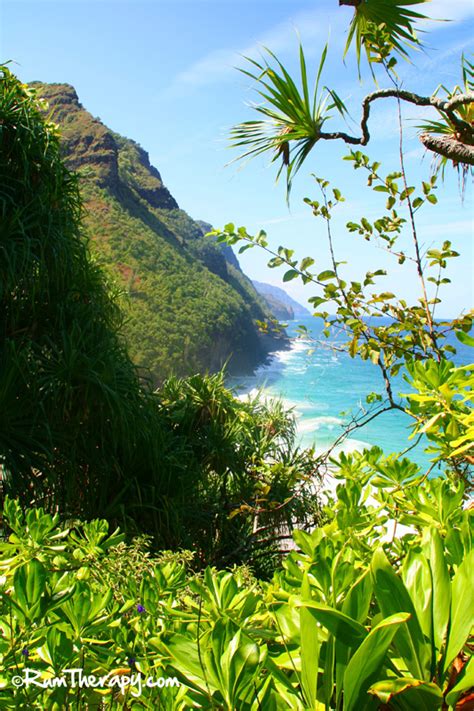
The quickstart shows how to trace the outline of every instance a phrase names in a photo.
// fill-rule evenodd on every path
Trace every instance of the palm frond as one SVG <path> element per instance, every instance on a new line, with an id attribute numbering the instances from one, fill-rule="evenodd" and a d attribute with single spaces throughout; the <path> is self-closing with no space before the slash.
<path id="1" fill-rule="evenodd" d="M 327 43 L 322 52 L 317 70 L 314 88 L 310 92 L 306 60 L 302 46 L 299 47 L 299 73 L 298 84 L 291 76 L 277 56 L 269 50 L 265 49 L 269 59 L 260 62 L 250 58 L 245 58 L 258 72 L 244 68 L 239 70 L 256 83 L 256 91 L 265 103 L 253 105 L 254 110 L 264 118 L 256 120 L 246 121 L 233 127 L 230 132 L 232 147 L 247 149 L 234 160 L 240 160 L 267 153 L 271 155 L 271 162 L 281 161 L 277 174 L 277 180 L 286 167 L 287 196 L 289 196 L 293 178 L 319 139 L 323 124 L 330 118 L 330 113 L 334 108 L 343 115 L 346 110 L 342 101 L 336 94 L 325 87 L 320 92 L 320 82 L 328 50 Z"/>
<path id="2" fill-rule="evenodd" d="M 419 5 L 429 0 L 363 0 L 355 6 L 354 15 L 350 25 L 344 53 L 344 57 L 354 41 L 358 64 L 360 66 L 362 48 L 365 48 L 369 64 L 372 58 L 370 46 L 366 41 L 366 37 L 374 26 L 384 25 L 394 49 L 403 57 L 407 58 L 409 49 L 421 44 L 415 32 L 415 23 L 421 20 L 428 19 L 426 15 L 410 9 L 413 5 Z"/>
<path id="3" fill-rule="evenodd" d="M 428 120 L 416 127 L 420 129 L 423 143 L 423 135 L 434 137 L 438 136 L 450 137 L 462 147 L 463 142 L 471 146 L 474 139 L 474 101 L 457 107 L 451 116 L 438 110 L 441 120 Z M 461 69 L 462 83 L 451 90 L 441 84 L 434 93 L 437 94 L 443 92 L 447 100 L 452 99 L 459 95 L 466 94 L 474 90 L 474 64 L 468 60 L 462 55 Z M 454 167 L 462 170 L 463 177 L 473 168 L 463 163 L 462 157 L 454 161 Z M 453 161 L 444 155 L 440 155 L 437 164 L 437 169 L 441 168 L 443 175 L 446 165 Z M 460 130 L 459 122 L 453 122 L 457 117 L 466 130 Z"/>

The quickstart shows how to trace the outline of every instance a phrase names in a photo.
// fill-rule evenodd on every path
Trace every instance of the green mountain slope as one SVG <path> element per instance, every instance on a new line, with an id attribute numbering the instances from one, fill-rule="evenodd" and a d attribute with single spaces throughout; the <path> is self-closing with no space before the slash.
<path id="1" fill-rule="evenodd" d="M 35 84 L 35 88 L 48 102 L 52 120 L 59 124 L 67 166 L 79 173 L 85 208 L 84 227 L 94 256 L 110 275 L 112 283 L 119 287 L 119 299 L 127 318 L 125 331 L 131 356 L 157 383 L 172 373 L 179 375 L 218 369 L 228 360 L 230 372 L 248 371 L 263 360 L 270 351 L 281 347 L 285 337 L 278 334 L 262 337 L 254 321 L 269 318 L 268 309 L 250 281 L 244 276 L 232 251 L 227 252 L 204 235 L 209 226 L 195 221 L 183 211 L 163 184 L 160 174 L 149 162 L 148 154 L 136 143 L 113 132 L 83 108 L 73 87 L 63 84 Z"/>

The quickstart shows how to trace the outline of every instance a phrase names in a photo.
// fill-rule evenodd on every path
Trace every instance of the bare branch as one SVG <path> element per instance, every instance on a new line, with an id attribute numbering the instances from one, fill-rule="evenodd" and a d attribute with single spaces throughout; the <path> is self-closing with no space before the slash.
<path id="1" fill-rule="evenodd" d="M 474 165 L 474 145 L 469 145 L 458 140 L 455 136 L 445 135 L 435 135 L 427 133 L 420 134 L 420 140 L 425 148 L 449 159 L 456 163 L 461 163 Z"/>
<path id="2" fill-rule="evenodd" d="M 460 94 L 446 101 L 435 96 L 424 97 L 409 91 L 395 89 L 380 89 L 366 96 L 362 103 L 362 115 L 360 124 L 362 136 L 352 136 L 344 132 L 320 133 L 319 138 L 325 140 L 342 140 L 349 144 L 366 146 L 371 138 L 368 128 L 368 121 L 372 102 L 382 98 L 395 98 L 419 106 L 430 106 L 444 113 L 457 129 L 462 140 L 456 141 L 459 147 L 455 157 L 439 151 L 434 147 L 430 149 L 458 162 L 466 162 L 474 165 L 473 151 L 469 148 L 474 142 L 474 128 L 454 113 L 455 109 L 462 105 L 474 103 L 474 92 Z M 462 154 L 465 158 L 461 158 L 461 147 L 466 145 L 466 149 Z M 442 144 L 443 150 L 447 150 Z"/>

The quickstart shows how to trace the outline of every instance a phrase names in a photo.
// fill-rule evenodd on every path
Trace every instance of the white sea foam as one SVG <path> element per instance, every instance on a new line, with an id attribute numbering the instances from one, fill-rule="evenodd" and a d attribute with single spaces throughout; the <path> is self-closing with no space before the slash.
<path id="1" fill-rule="evenodd" d="M 366 442 L 348 438 L 335 447 L 331 454 L 331 456 L 337 457 L 340 453 L 350 454 L 356 452 L 361 452 L 365 449 L 370 449 L 372 445 Z M 327 452 L 331 445 L 331 443 L 324 445 L 320 443 L 316 442 L 315 451 L 316 455 L 321 455 Z"/>
<path id="2" fill-rule="evenodd" d="M 333 430 L 338 426 L 344 424 L 342 420 L 334 416 L 322 415 L 303 419 L 302 418 L 298 424 L 298 432 L 301 434 L 316 432 L 322 428 Z"/>
<path id="3" fill-rule="evenodd" d="M 286 363 L 290 362 L 297 357 L 302 353 L 311 349 L 311 344 L 309 341 L 302 339 L 295 339 L 291 341 L 291 345 L 289 349 L 280 351 L 274 353 L 274 359 L 282 363 Z"/>
<path id="4" fill-rule="evenodd" d="M 255 398 L 259 392 L 259 388 L 255 387 L 245 391 L 246 392 L 237 393 L 236 396 L 238 400 L 246 402 Z"/>

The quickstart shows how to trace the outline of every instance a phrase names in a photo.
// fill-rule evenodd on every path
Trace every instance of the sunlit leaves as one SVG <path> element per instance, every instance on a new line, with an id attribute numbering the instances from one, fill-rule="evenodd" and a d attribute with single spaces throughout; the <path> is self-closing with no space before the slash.
<path id="1" fill-rule="evenodd" d="M 284 170 L 286 174 L 287 190 L 289 195 L 293 178 L 300 168 L 319 139 L 323 125 L 330 118 L 332 109 L 343 115 L 346 111 L 344 104 L 333 90 L 320 89 L 320 81 L 327 54 L 327 44 L 320 57 L 314 88 L 310 89 L 304 52 L 300 45 L 300 72 L 299 81 L 294 80 L 274 53 L 267 49 L 265 51 L 268 58 L 258 61 L 246 57 L 251 68 L 240 70 L 252 80 L 258 95 L 263 100 L 263 104 L 257 104 L 253 107 L 263 118 L 259 120 L 246 121 L 235 126 L 231 131 L 232 146 L 245 149 L 237 160 L 253 157 L 265 153 L 270 155 L 272 162 L 280 162 L 277 179 Z"/>
<path id="2" fill-rule="evenodd" d="M 367 0 L 355 4 L 354 15 L 350 25 L 344 54 L 354 42 L 359 66 L 362 49 L 366 52 L 368 63 L 375 62 L 389 58 L 391 50 L 394 50 L 404 57 L 408 57 L 408 49 L 420 44 L 415 32 L 415 23 L 427 17 L 423 14 L 411 9 L 412 6 L 423 4 L 427 0 Z"/>

